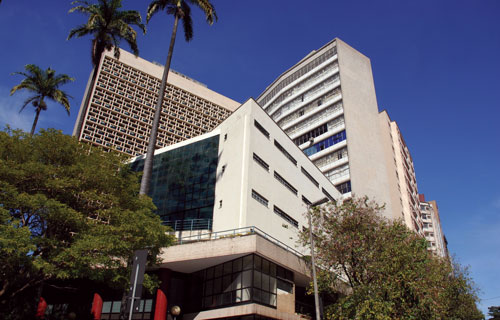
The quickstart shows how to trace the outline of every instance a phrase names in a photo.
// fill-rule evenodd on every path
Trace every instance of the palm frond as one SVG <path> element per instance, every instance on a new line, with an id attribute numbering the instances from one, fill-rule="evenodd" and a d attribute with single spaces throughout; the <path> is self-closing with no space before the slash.
<path id="1" fill-rule="evenodd" d="M 193 35 L 193 24 L 191 16 L 191 10 L 189 6 L 184 0 L 181 5 L 181 6 L 183 13 L 182 19 L 184 32 L 185 40 L 188 42 L 192 39 Z"/>
<path id="2" fill-rule="evenodd" d="M 97 66 L 100 62 L 100 59 L 105 49 L 109 50 L 114 47 L 115 56 L 119 57 L 119 44 L 122 39 L 126 40 L 136 55 L 138 54 L 138 47 L 136 41 L 135 31 L 131 32 L 133 26 L 137 26 L 144 34 L 146 30 L 139 12 L 134 10 L 121 10 L 122 6 L 122 0 L 98 0 L 97 3 L 92 4 L 87 1 L 75 1 L 71 4 L 76 5 L 70 12 L 79 12 L 85 14 L 88 18 L 86 24 L 81 25 L 71 30 L 68 39 L 75 37 L 79 37 L 91 34 L 93 35 L 92 44 L 92 63 Z M 132 38 L 131 34 L 135 35 Z"/>
<path id="3" fill-rule="evenodd" d="M 189 0 L 190 3 L 198 7 L 204 12 L 206 19 L 207 23 L 211 25 L 216 21 L 218 20 L 218 16 L 217 15 L 214 7 L 209 0 Z"/>
<path id="4" fill-rule="evenodd" d="M 150 3 L 147 9 L 147 16 L 146 21 L 149 22 L 149 21 L 153 15 L 160 11 L 164 10 L 171 1 L 165 0 L 155 0 Z"/>
<path id="5" fill-rule="evenodd" d="M 40 96 L 33 96 L 25 100 L 19 111 L 20 114 L 23 111 L 27 105 L 33 102 L 38 100 L 39 98 L 40 100 Z"/>
<path id="6" fill-rule="evenodd" d="M 50 68 L 43 70 L 37 66 L 32 64 L 29 64 L 24 67 L 26 72 L 15 72 L 14 75 L 23 75 L 25 78 L 17 85 L 11 89 L 11 95 L 22 89 L 35 93 L 26 99 L 20 109 L 20 112 L 24 110 L 27 105 L 31 103 L 39 110 L 46 110 L 48 105 L 44 102 L 44 98 L 52 100 L 62 105 L 69 114 L 69 110 L 70 106 L 69 101 L 70 95 L 59 89 L 59 87 L 75 79 L 65 74 L 56 74 L 56 71 Z"/>

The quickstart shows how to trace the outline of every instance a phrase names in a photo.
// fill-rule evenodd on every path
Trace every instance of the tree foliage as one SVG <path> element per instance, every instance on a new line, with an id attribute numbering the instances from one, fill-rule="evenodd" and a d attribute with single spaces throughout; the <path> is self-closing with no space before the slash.
<path id="1" fill-rule="evenodd" d="M 74 81 L 74 79 L 65 74 L 56 74 L 54 70 L 49 67 L 47 70 L 43 70 L 39 67 L 33 64 L 29 64 L 25 66 L 25 72 L 15 72 L 14 75 L 21 75 L 25 77 L 20 83 L 11 89 L 10 95 L 12 95 L 19 90 L 26 90 L 33 94 L 21 106 L 20 113 L 30 102 L 36 110 L 36 114 L 30 135 L 34 134 L 40 112 L 47 110 L 47 105 L 45 99 L 51 100 L 61 104 L 69 115 L 70 111 L 69 95 L 65 92 L 59 89 L 60 86 L 72 81 Z"/>
<path id="2" fill-rule="evenodd" d="M 105 282 L 122 289 L 128 285 L 129 272 L 126 266 L 137 249 L 149 248 L 149 263 L 156 263 L 160 248 L 170 245 L 173 240 L 162 225 L 158 216 L 153 213 L 154 205 L 149 197 L 138 197 L 138 176 L 123 163 L 123 157 L 81 144 L 71 137 L 54 130 L 42 130 L 39 134 L 31 136 L 21 132 L 8 130 L 0 133 L 0 261 L 0 314 L 12 313 L 15 308 L 33 315 L 37 290 L 45 281 L 53 279 L 86 279 Z"/>
<path id="3" fill-rule="evenodd" d="M 453 266 L 447 260 L 433 256 L 427 249 L 427 241 L 410 230 L 405 225 L 398 221 L 391 222 L 381 216 L 382 207 L 364 198 L 355 198 L 336 204 L 331 204 L 311 210 L 315 247 L 318 263 L 321 269 L 319 273 L 320 289 L 324 291 L 338 291 L 343 288 L 343 294 L 332 305 L 328 306 L 326 314 L 328 319 L 473 319 L 485 319 L 476 306 L 477 299 L 476 290 L 466 270 L 457 265 Z M 308 232 L 302 232 L 301 237 L 303 244 L 308 244 Z"/>

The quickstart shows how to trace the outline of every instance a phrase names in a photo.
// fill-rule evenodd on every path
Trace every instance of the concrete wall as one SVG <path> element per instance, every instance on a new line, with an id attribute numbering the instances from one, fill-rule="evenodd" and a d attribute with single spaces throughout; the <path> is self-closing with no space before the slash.
<path id="1" fill-rule="evenodd" d="M 370 61 L 369 59 L 339 39 L 337 40 L 338 57 L 345 118 L 351 181 L 353 193 L 359 196 L 367 195 L 372 199 L 381 204 L 386 203 L 385 215 L 389 217 L 393 216 L 394 209 L 392 204 L 385 157 L 382 146 L 378 115 L 378 109 Z"/>
<path id="2" fill-rule="evenodd" d="M 381 136 L 381 142 L 383 149 L 387 171 L 389 186 L 389 195 L 392 206 L 392 219 L 402 219 L 406 224 L 401 195 L 401 189 L 398 176 L 398 168 L 396 158 L 396 151 L 392 137 L 391 120 L 385 109 L 379 113 L 379 121 Z M 409 224 L 408 227 L 413 228 Z"/>

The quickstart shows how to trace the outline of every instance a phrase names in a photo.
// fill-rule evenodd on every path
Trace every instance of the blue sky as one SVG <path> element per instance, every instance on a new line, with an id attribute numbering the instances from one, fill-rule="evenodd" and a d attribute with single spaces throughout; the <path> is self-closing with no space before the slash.
<path id="1" fill-rule="evenodd" d="M 500 305 L 500 282 L 498 278 L 500 267 L 500 130 L 498 124 L 500 117 L 500 1 L 493 0 L 349 1 L 345 0 L 289 1 L 280 0 L 260 2 L 214 0 L 220 21 L 210 28 L 199 13 L 195 12 L 194 39 L 189 43 L 178 37 L 172 64 L 174 69 L 204 83 L 210 88 L 243 103 L 248 97 L 257 97 L 277 76 L 311 51 L 318 48 L 335 37 L 339 37 L 371 59 L 379 107 L 388 111 L 392 119 L 397 121 L 413 156 L 419 189 L 429 199 L 438 201 L 444 231 L 449 241 L 449 249 L 463 265 L 470 265 L 473 278 L 481 290 L 481 310 L 486 311 L 489 305 Z M 66 40 L 69 30 L 84 21 L 84 17 L 76 13 L 68 14 L 71 1 L 4 0 L 0 7 L 0 39 L 2 46 L 0 53 L 0 126 L 7 124 L 29 130 L 34 117 L 33 111 L 28 108 L 19 115 L 18 110 L 26 95 L 19 93 L 11 97 L 8 91 L 22 79 L 9 73 L 22 70 L 25 64 L 31 63 L 76 77 L 76 81 L 64 88 L 73 96 L 71 117 L 67 116 L 61 106 L 49 104 L 49 110 L 40 116 L 38 128 L 55 127 L 70 135 L 91 69 L 90 52 L 90 38 Z M 146 36 L 139 36 L 140 55 L 147 60 L 164 63 L 173 19 L 161 13 L 152 19 Z M 139 10 L 144 15 L 148 1 L 124 0 L 125 7 Z"/>

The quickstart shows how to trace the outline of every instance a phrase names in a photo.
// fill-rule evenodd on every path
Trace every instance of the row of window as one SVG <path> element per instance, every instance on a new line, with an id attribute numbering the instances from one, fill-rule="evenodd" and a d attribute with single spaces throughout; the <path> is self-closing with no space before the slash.
<path id="1" fill-rule="evenodd" d="M 207 309 L 216 308 L 248 302 L 253 302 L 275 307 L 277 306 L 277 291 L 278 289 L 293 293 L 293 273 L 290 271 L 277 265 L 272 262 L 257 255 L 252 254 L 203 270 L 199 273 L 203 280 L 203 307 Z"/>
<path id="2" fill-rule="evenodd" d="M 322 125 L 298 137 L 293 140 L 296 145 L 300 145 L 313 139 L 318 136 L 322 135 L 328 131 L 328 127 L 326 123 Z"/>
<path id="3" fill-rule="evenodd" d="M 298 228 L 298 221 L 294 219 L 274 204 L 273 208 L 273 212 L 295 227 Z M 263 196 L 256 191 L 252 189 L 252 198 L 266 207 L 270 206 L 269 205 L 269 201 Z"/>
<path id="4" fill-rule="evenodd" d="M 312 146 L 305 149 L 303 151 L 308 157 L 327 148 L 343 141 L 346 140 L 346 134 L 345 130 L 342 131 L 332 136 L 317 143 Z"/>
<path id="5" fill-rule="evenodd" d="M 337 50 L 335 46 L 334 48 L 328 50 L 315 59 L 304 66 L 281 81 L 270 91 L 266 96 L 259 100 L 260 105 L 264 106 L 280 91 L 286 86 L 292 82 L 299 78 L 336 54 Z"/>

